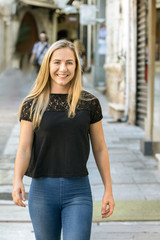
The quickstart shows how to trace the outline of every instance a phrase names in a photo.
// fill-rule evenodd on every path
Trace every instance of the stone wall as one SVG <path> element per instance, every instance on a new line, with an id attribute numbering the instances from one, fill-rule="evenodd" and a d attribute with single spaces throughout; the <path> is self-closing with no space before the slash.
<path id="1" fill-rule="evenodd" d="M 8 34 L 12 33 L 10 32 L 11 22 L 10 18 L 11 10 L 11 5 L 12 1 L 11 0 L 3 1 L 4 0 L 0 1 L 0 37 L 1 41 L 0 48 L 0 71 L 2 71 L 6 66 L 10 64 L 11 51 L 10 46 L 10 39 L 8 38 Z M 9 35 L 12 36 L 14 35 Z"/>
<path id="2" fill-rule="evenodd" d="M 18 34 L 21 24 L 23 18 L 26 12 L 27 12 L 31 13 L 34 18 L 36 22 L 37 28 L 38 33 L 45 29 L 49 38 L 49 43 L 52 44 L 56 39 L 56 34 L 57 18 L 55 13 L 50 19 L 49 14 L 49 9 L 45 8 L 32 8 L 28 5 L 21 6 L 20 10 L 19 8 L 18 10 L 18 14 L 17 12 L 13 14 L 14 0 L 7 0 L 3 1 L 1 0 L 0 3 L 0 35 L 1 39 L 0 50 L 0 72 L 4 70 L 3 69 L 12 67 L 15 68 L 19 68 L 20 66 L 20 60 L 21 62 L 20 56 L 16 53 L 16 49 L 15 48 L 18 36 Z M 26 56 L 26 59 L 28 59 L 28 56 Z"/>
<path id="3" fill-rule="evenodd" d="M 120 13 L 120 1 L 116 0 L 108 0 L 107 3 L 106 13 L 107 21 L 107 45 L 106 62 L 105 66 L 106 72 L 106 76 L 107 96 L 109 97 L 109 101 L 116 103 L 123 104 L 124 104 L 125 84 L 125 71 L 124 73 L 125 65 L 125 58 L 124 60 L 125 49 L 123 49 L 124 35 L 123 37 L 124 21 L 124 17 L 122 13 Z"/>
<path id="4" fill-rule="evenodd" d="M 109 101 L 110 102 L 118 104 L 125 104 L 124 94 L 125 88 L 125 83 L 124 78 L 125 78 L 124 74 L 125 74 L 124 70 L 121 64 L 119 63 L 108 63 L 106 66 L 106 78 L 107 76 L 106 86 L 107 94 Z"/>
<path id="5" fill-rule="evenodd" d="M 107 40 L 106 63 L 105 62 L 106 78 L 106 92 L 110 103 L 112 103 L 112 107 L 115 106 L 115 112 L 121 110 L 121 114 L 118 116 L 121 117 L 123 111 L 125 115 L 126 113 L 130 123 L 134 125 L 135 115 L 136 87 L 136 33 L 135 29 L 136 25 L 136 18 L 135 20 L 136 12 L 135 13 L 136 5 L 136 0 L 130 0 L 130 12 L 128 16 L 127 2 L 129 0 L 106 0 L 106 12 Z M 129 48 L 129 61 L 126 60 L 126 55 Z M 111 112 L 112 117 L 117 119 L 117 112 L 114 117 L 114 111 Z M 129 90 L 129 94 L 126 94 L 126 87 L 127 85 Z M 129 21 L 129 32 L 127 32 L 128 23 Z M 128 70 L 129 74 L 127 78 L 126 70 Z M 128 86 L 127 84 L 126 77 L 129 81 Z M 129 45 L 128 50 L 127 47 L 128 43 Z M 126 111 L 127 107 L 128 111 Z M 128 101 L 128 108 L 127 106 Z"/>
<path id="6" fill-rule="evenodd" d="M 128 123 L 133 124 L 135 124 L 136 112 L 136 84 L 137 80 L 136 77 L 136 59 L 137 49 L 136 51 L 137 45 L 137 11 L 136 13 L 137 6 L 137 2 L 136 0 L 132 0 L 130 4 L 130 77 L 129 96 L 129 106 L 128 119 Z"/>

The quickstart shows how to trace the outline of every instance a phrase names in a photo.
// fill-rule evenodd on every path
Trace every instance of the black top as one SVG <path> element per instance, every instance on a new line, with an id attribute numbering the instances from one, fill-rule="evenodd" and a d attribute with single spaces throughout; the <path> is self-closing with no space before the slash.
<path id="1" fill-rule="evenodd" d="M 50 98 L 48 106 L 42 118 L 39 129 L 35 129 L 34 134 L 33 145 L 30 163 L 25 175 L 35 178 L 40 177 L 79 177 L 89 175 L 86 166 L 88 158 L 90 149 L 89 138 L 89 129 L 90 125 L 101 120 L 102 118 L 102 113 L 100 104 L 97 98 L 91 94 L 86 91 L 82 91 L 82 96 L 87 100 L 82 100 L 78 102 L 76 109 L 76 114 L 74 118 L 68 118 L 68 113 L 67 94 L 50 94 Z M 32 100 L 24 103 L 21 114 L 20 119 L 21 120 L 33 121 L 30 117 L 30 111 Z"/>

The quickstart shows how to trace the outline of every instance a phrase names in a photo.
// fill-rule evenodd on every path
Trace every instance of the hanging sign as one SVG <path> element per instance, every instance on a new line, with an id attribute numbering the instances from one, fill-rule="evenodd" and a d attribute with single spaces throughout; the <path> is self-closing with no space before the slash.
<path id="1" fill-rule="evenodd" d="M 95 24 L 96 22 L 96 12 L 97 10 L 95 5 L 91 5 L 83 4 L 80 7 L 80 24 L 84 25 Z"/>

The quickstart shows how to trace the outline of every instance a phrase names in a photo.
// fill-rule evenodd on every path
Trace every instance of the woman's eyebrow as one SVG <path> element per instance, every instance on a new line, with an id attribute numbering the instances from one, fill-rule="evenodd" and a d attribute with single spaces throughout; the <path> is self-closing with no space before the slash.
<path id="1" fill-rule="evenodd" d="M 53 59 L 53 61 L 61 61 L 61 59 Z M 74 61 L 74 59 L 68 59 L 65 61 Z"/>
<path id="2" fill-rule="evenodd" d="M 53 59 L 53 61 L 60 61 L 60 59 Z"/>

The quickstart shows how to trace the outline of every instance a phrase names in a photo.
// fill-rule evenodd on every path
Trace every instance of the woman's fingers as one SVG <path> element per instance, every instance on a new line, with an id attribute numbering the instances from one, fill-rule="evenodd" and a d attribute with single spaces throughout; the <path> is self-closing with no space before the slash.
<path id="1" fill-rule="evenodd" d="M 20 189 L 13 190 L 12 195 L 13 200 L 15 204 L 22 207 L 26 207 L 26 206 L 22 201 L 22 200 L 25 201 L 25 191 L 23 187 L 21 188 L 23 189 L 18 188 Z M 21 201 L 21 196 L 20 195 L 22 192 L 22 199 Z"/>
<path id="2" fill-rule="evenodd" d="M 112 208 L 109 206 L 104 212 L 103 210 L 102 217 L 103 218 L 105 218 L 110 216 L 113 212 L 113 208 Z"/>
<path id="3" fill-rule="evenodd" d="M 22 188 L 22 200 L 25 201 L 25 190 L 26 189 Z"/>
<path id="4" fill-rule="evenodd" d="M 107 202 L 103 202 L 101 211 L 102 217 L 103 218 L 109 217 L 113 212 L 115 204 L 114 201 L 109 201 Z"/>

